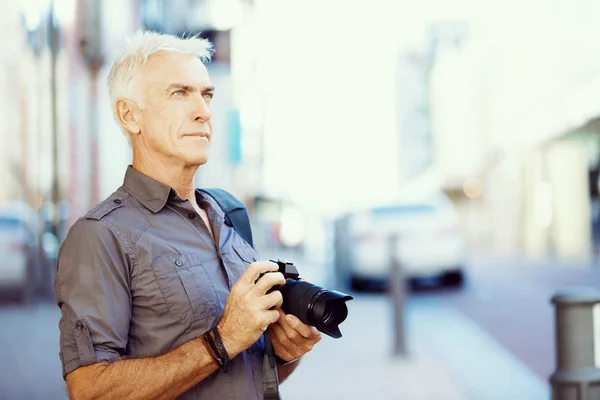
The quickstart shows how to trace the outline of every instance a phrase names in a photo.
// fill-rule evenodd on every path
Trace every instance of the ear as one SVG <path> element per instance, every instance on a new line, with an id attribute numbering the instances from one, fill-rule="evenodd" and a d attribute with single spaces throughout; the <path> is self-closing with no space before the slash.
<path id="1" fill-rule="evenodd" d="M 115 114 L 117 118 L 120 123 L 126 130 L 132 134 L 138 134 L 141 130 L 139 109 L 132 101 L 123 99 L 118 99 L 115 105 Z"/>

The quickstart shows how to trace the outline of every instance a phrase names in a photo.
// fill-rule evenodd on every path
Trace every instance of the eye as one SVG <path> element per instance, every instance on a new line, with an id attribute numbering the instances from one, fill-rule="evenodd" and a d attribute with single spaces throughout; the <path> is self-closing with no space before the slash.
<path id="1" fill-rule="evenodd" d="M 186 93 L 183 90 L 179 90 L 172 93 L 174 94 L 171 95 L 178 96 L 182 96 Z"/>
<path id="2" fill-rule="evenodd" d="M 202 96 L 207 100 L 211 100 L 213 98 L 214 94 L 212 93 L 206 93 Z"/>

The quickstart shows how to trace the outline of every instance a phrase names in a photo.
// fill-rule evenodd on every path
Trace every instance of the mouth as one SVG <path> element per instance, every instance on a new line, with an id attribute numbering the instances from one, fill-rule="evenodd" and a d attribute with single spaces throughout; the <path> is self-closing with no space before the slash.
<path id="1" fill-rule="evenodd" d="M 209 138 L 209 134 L 204 132 L 194 132 L 196 133 L 192 133 L 183 135 L 183 137 L 193 137 L 204 138 L 208 139 Z"/>

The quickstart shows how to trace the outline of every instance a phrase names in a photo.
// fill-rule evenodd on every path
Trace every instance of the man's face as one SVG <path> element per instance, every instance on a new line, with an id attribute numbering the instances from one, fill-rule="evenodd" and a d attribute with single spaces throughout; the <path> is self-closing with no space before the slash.
<path id="1" fill-rule="evenodd" d="M 186 166 L 206 164 L 212 136 L 212 129 L 210 105 L 214 90 L 206 68 L 200 60 L 191 55 L 172 52 L 159 52 L 150 57 L 143 70 L 141 85 L 145 106 L 140 112 L 140 132 L 134 140 L 138 146 L 142 146 L 142 151 L 162 155 L 172 162 Z"/>

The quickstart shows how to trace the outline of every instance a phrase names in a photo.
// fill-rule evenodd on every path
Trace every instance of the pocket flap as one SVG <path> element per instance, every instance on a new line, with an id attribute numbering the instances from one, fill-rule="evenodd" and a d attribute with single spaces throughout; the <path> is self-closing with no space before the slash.
<path id="1" fill-rule="evenodd" d="M 254 262 L 257 261 L 257 258 L 253 251 L 245 248 L 244 247 L 239 245 L 240 244 L 235 244 L 232 246 L 234 250 L 242 260 L 249 264 Z"/>

